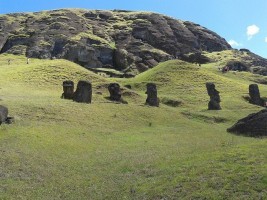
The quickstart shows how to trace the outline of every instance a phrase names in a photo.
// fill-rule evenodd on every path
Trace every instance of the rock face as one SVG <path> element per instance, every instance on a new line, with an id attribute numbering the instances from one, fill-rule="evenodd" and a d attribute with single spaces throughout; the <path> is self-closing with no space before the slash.
<path id="1" fill-rule="evenodd" d="M 146 93 L 147 95 L 146 104 L 150 106 L 154 106 L 158 107 L 159 105 L 159 100 L 157 96 L 157 89 L 155 84 L 153 83 L 148 83 L 147 85 L 147 89 Z"/>
<path id="2" fill-rule="evenodd" d="M 64 81 L 63 84 L 63 91 L 62 98 L 67 99 L 73 99 L 74 89 L 74 82 L 70 80 L 66 80 L 68 81 Z"/>
<path id="3" fill-rule="evenodd" d="M 29 13 L 20 13 L 4 15 L 0 15 L 0 53 L 26 54 L 27 57 L 44 58 L 64 58 L 79 64 L 87 68 L 98 68 L 105 67 L 112 68 L 126 72 L 138 73 L 146 70 L 156 65 L 160 62 L 175 58 L 188 53 L 198 53 L 202 51 L 219 51 L 227 49 L 231 49 L 230 45 L 221 37 L 215 33 L 197 24 L 191 22 L 174 19 L 163 15 L 147 12 L 133 12 L 117 10 L 112 11 L 94 10 L 63 9 L 58 10 Z M 202 63 L 203 57 L 195 57 L 192 59 L 199 59 Z"/>
<path id="4" fill-rule="evenodd" d="M 110 95 L 110 100 L 115 101 L 122 102 L 121 93 L 120 85 L 117 83 L 113 83 L 109 84 L 108 88 Z"/>
<path id="5" fill-rule="evenodd" d="M 230 61 L 228 62 L 227 62 L 226 66 L 230 67 L 229 68 L 229 70 L 236 71 L 249 71 L 249 67 L 244 63 L 239 61 Z"/>
<path id="6" fill-rule="evenodd" d="M 220 100 L 219 91 L 216 90 L 215 87 L 214 83 L 208 83 L 210 82 L 206 83 L 206 86 L 209 97 L 210 95 L 210 100 L 208 104 L 208 110 L 221 110 L 220 102 L 221 102 Z"/>
<path id="7" fill-rule="evenodd" d="M 84 80 L 80 81 L 79 80 L 76 91 L 74 93 L 73 97 L 73 101 L 79 102 L 82 103 L 91 103 L 92 97 L 92 84 L 88 81 L 82 81 Z"/>
<path id="8" fill-rule="evenodd" d="M 252 84 L 250 85 L 249 86 L 249 94 L 250 98 L 249 102 L 252 104 L 254 104 L 260 106 L 264 106 L 264 101 L 261 99 L 259 89 L 257 84 Z"/>
<path id="9" fill-rule="evenodd" d="M 0 105 L 0 125 L 5 122 L 7 121 L 8 117 L 8 108 L 4 106 Z"/>
<path id="10" fill-rule="evenodd" d="M 261 111 L 260 112 L 251 114 L 244 118 L 239 120 L 239 121 L 230 128 L 227 129 L 228 132 L 245 135 L 248 136 L 256 137 L 261 136 L 267 136 L 267 109 L 265 109 Z"/>

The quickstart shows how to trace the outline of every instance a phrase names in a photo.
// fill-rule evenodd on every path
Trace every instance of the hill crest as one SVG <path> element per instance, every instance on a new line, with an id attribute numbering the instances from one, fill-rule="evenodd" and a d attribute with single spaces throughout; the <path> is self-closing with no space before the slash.
<path id="1" fill-rule="evenodd" d="M 192 22 L 179 20 L 166 16 L 157 13 L 119 10 L 108 11 L 102 10 L 63 9 L 59 10 L 47 11 L 31 13 L 19 13 L 3 15 L 0 16 L 0 53 L 4 53 L 23 54 L 29 57 L 40 58 L 64 58 L 88 68 L 111 68 L 128 73 L 137 74 L 155 66 L 160 62 L 172 59 L 188 53 L 198 53 L 202 51 L 206 51 L 210 52 L 231 49 L 230 45 L 221 37 L 217 34 L 199 25 Z"/>

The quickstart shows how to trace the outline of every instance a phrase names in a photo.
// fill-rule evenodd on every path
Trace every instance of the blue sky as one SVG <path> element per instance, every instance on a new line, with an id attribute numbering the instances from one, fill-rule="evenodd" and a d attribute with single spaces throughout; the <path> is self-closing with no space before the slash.
<path id="1" fill-rule="evenodd" d="M 266 58 L 267 58 L 267 0 L 133 0 L 135 1 L 125 0 L 0 0 L 0 13 L 2 14 L 18 12 L 31 12 L 63 8 L 74 8 L 97 9 L 119 9 L 134 10 L 151 11 L 167 15 L 179 19 L 191 21 L 201 25 L 217 33 L 224 38 L 231 44 L 233 48 L 247 48 L 256 53 Z"/>

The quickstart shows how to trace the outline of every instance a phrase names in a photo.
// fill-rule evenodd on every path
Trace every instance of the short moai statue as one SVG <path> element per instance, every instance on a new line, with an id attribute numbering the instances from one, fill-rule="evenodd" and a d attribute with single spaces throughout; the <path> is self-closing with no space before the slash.
<path id="1" fill-rule="evenodd" d="M 8 117 L 8 108 L 4 106 L 0 105 L 0 125 L 5 122 L 7 121 Z"/>
<path id="2" fill-rule="evenodd" d="M 159 100 L 157 96 L 157 89 L 156 84 L 152 83 L 149 83 L 146 85 L 147 87 L 146 95 L 147 94 L 146 104 L 150 106 L 157 106 L 158 108 L 159 104 Z"/>
<path id="3" fill-rule="evenodd" d="M 92 84 L 88 81 L 87 81 L 82 80 L 78 82 L 76 90 L 74 93 L 73 97 L 73 101 L 84 103 L 91 103 L 92 99 Z"/>
<path id="4" fill-rule="evenodd" d="M 215 87 L 214 83 L 212 83 L 208 82 L 207 84 L 206 82 L 206 86 L 209 97 L 210 95 L 210 100 L 208 104 L 208 110 L 221 110 L 220 102 L 221 102 L 220 100 L 219 91 L 216 90 Z"/>
<path id="5" fill-rule="evenodd" d="M 261 99 L 259 89 L 257 84 L 250 84 L 249 87 L 249 93 L 250 99 L 249 101 L 252 105 L 253 104 L 260 106 L 264 106 L 264 101 Z"/>
<path id="6" fill-rule="evenodd" d="M 115 101 L 122 102 L 121 93 L 120 85 L 117 83 L 110 83 L 108 87 L 108 88 L 110 95 L 110 100 Z"/>
<path id="7" fill-rule="evenodd" d="M 63 91 L 62 98 L 67 99 L 73 99 L 74 89 L 74 82 L 70 80 L 66 80 L 68 81 L 64 81 L 63 84 Z"/>

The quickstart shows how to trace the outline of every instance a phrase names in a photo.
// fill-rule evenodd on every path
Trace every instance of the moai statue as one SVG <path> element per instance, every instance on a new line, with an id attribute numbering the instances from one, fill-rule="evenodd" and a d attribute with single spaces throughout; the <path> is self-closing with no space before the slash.
<path id="1" fill-rule="evenodd" d="M 0 105 L 0 125 L 5 122 L 7 121 L 8 117 L 8 108 L 4 106 Z"/>
<path id="2" fill-rule="evenodd" d="M 208 82 L 207 84 L 206 82 L 206 86 L 209 97 L 210 95 L 210 100 L 208 104 L 208 110 L 221 110 L 220 103 L 221 101 L 220 100 L 219 91 L 216 90 L 215 87 L 214 83 L 212 83 Z"/>
<path id="3" fill-rule="evenodd" d="M 70 80 L 66 80 L 68 81 L 64 81 L 63 84 L 63 91 L 62 98 L 67 99 L 73 99 L 74 89 L 74 82 Z"/>
<path id="4" fill-rule="evenodd" d="M 92 97 L 92 84 L 88 81 L 87 81 L 82 80 L 78 82 L 76 91 L 74 93 L 73 97 L 73 101 L 84 103 L 91 103 Z"/>
<path id="5" fill-rule="evenodd" d="M 109 84 L 108 88 L 110 95 L 110 100 L 115 101 L 121 102 L 122 100 L 121 96 L 121 92 L 120 85 L 117 83 L 113 83 Z"/>
<path id="6" fill-rule="evenodd" d="M 147 87 L 146 95 L 147 94 L 146 104 L 150 106 L 157 106 L 158 108 L 159 104 L 159 100 L 157 96 L 157 91 L 156 84 L 152 83 L 149 83 L 146 85 Z"/>
<path id="7" fill-rule="evenodd" d="M 252 84 L 250 85 L 249 86 L 249 94 L 250 98 L 249 102 L 252 104 L 258 105 L 261 106 L 265 106 L 263 105 L 264 103 L 262 99 L 261 100 L 259 89 L 257 84 Z"/>

